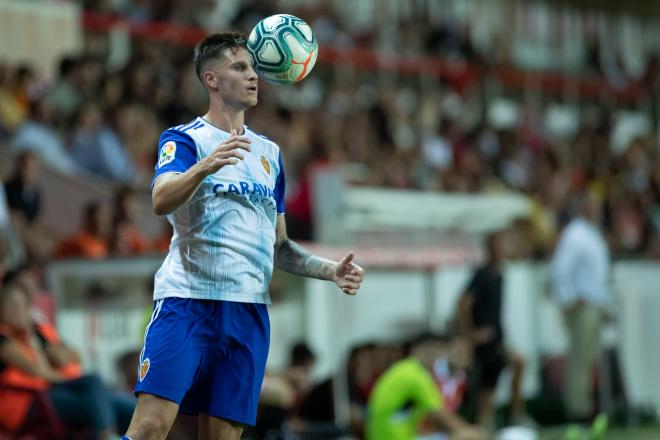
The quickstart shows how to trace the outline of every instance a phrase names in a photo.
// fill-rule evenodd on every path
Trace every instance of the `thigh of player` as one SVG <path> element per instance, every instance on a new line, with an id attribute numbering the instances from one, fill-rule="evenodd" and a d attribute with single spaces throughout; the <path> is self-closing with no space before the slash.
<path id="1" fill-rule="evenodd" d="M 255 425 L 257 406 L 263 380 L 268 352 L 270 328 L 266 304 L 237 303 L 218 301 L 213 319 L 216 325 L 215 338 L 215 348 L 207 350 L 207 356 L 202 362 L 199 378 L 181 403 L 181 412 L 189 414 L 201 414 L 209 417 L 209 423 L 215 424 L 214 419 L 221 419 L 228 422 L 227 428 L 239 428 L 243 425 Z"/>
<path id="2" fill-rule="evenodd" d="M 208 347 L 209 324 L 208 319 L 212 311 L 212 306 L 206 301 L 178 298 L 166 298 L 156 302 L 152 316 L 145 332 L 145 342 L 140 358 L 138 369 L 138 380 L 134 391 L 138 394 L 138 403 L 131 424 L 131 429 L 142 429 L 142 423 L 148 430 L 150 424 L 157 431 L 163 430 L 168 431 L 176 416 L 179 405 L 195 381 L 203 357 Z"/>

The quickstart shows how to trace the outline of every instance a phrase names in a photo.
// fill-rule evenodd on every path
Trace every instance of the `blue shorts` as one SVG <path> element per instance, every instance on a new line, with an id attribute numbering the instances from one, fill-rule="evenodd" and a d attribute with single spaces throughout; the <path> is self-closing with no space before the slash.
<path id="1" fill-rule="evenodd" d="M 141 354 L 135 393 L 146 393 L 161 397 L 179 404 L 181 413 L 195 415 L 201 413 L 248 425 L 255 425 L 257 409 L 269 349 L 270 325 L 266 305 L 223 301 L 176 298 L 165 298 L 155 302 L 151 319 L 145 331 L 145 343 Z"/>

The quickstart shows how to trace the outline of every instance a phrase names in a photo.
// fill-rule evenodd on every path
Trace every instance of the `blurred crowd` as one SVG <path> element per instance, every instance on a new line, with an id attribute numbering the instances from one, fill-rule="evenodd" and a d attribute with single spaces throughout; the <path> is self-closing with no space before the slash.
<path id="1" fill-rule="evenodd" d="M 437 191 L 461 192 L 520 191 L 535 201 L 532 217 L 516 222 L 520 258 L 547 258 L 560 229 L 571 210 L 570 193 L 587 188 L 603 199 L 603 225 L 613 254 L 660 258 L 660 156 L 649 107 L 638 103 L 624 107 L 614 94 L 603 93 L 599 102 L 513 88 L 492 93 L 492 66 L 507 63 L 507 59 L 485 54 L 472 45 L 468 30 L 459 26 L 402 20 L 392 44 L 397 53 L 422 55 L 463 62 L 480 70 L 475 81 L 357 69 L 350 65 L 320 63 L 313 74 L 297 87 L 279 87 L 262 84 L 260 104 L 248 113 L 247 123 L 253 129 L 275 140 L 283 147 L 287 177 L 287 214 L 294 238 L 313 239 L 310 175 L 318 167 L 335 167 L 351 184 Z M 84 53 L 63 58 L 53 79 L 25 65 L 0 64 L 0 145 L 16 158 L 16 167 L 3 166 L 8 205 L 28 245 L 28 253 L 44 258 L 55 255 L 103 257 L 114 253 L 134 255 L 164 247 L 167 233 L 153 245 L 138 237 L 129 211 L 116 207 L 111 226 L 96 234 L 98 241 L 81 252 L 72 241 L 31 227 L 39 223 L 39 199 L 38 172 L 40 164 L 66 175 L 82 177 L 94 176 L 143 193 L 150 185 L 159 133 L 166 128 L 189 121 L 206 110 L 205 94 L 191 68 L 192 47 L 152 38 L 134 38 L 126 54 L 114 46 L 107 32 L 86 32 Z M 89 10 L 126 17 L 134 21 L 163 20 L 209 28 L 208 17 L 199 12 L 216 3 L 201 1 L 81 2 Z M 373 50 L 382 46 L 382 29 L 368 26 L 358 30 L 345 28 L 328 1 L 291 10 L 311 23 L 321 44 Z M 240 1 L 225 20 L 227 26 L 247 31 L 259 18 L 278 11 L 278 2 Z M 596 77 L 609 77 L 600 60 L 585 51 L 585 71 Z M 654 61 L 650 60 L 638 84 L 652 88 L 656 77 Z M 93 229 L 98 207 L 89 206 L 82 215 L 81 229 Z"/>
<path id="2" fill-rule="evenodd" d="M 296 87 L 261 86 L 259 105 L 248 112 L 247 125 L 282 145 L 287 173 L 287 220 L 292 238 L 313 240 L 312 175 L 317 168 L 332 167 L 353 185 L 468 193 L 517 191 L 533 199 L 533 215 L 515 222 L 509 238 L 517 258 L 550 258 L 560 229 L 576 211 L 574 194 L 586 191 L 599 201 L 598 221 L 614 256 L 660 258 L 660 154 L 652 95 L 625 101 L 609 89 L 634 83 L 651 93 L 656 89 L 657 63 L 651 56 L 638 76 L 629 75 L 616 54 L 605 56 L 595 40 L 586 45 L 581 73 L 609 84 L 595 99 L 567 94 L 553 95 L 538 87 L 500 87 L 494 69 L 512 62 L 506 38 L 495 37 L 488 52 L 473 44 L 468 27 L 447 22 L 433 23 L 418 19 L 401 20 L 385 33 L 381 27 L 346 27 L 328 1 L 314 5 L 285 9 L 309 21 L 322 45 L 438 58 L 476 68 L 480 75 L 441 77 L 424 72 L 370 71 L 348 64 L 319 63 L 310 77 Z M 62 58 L 53 78 L 24 65 L 0 64 L 0 155 L 0 182 L 0 280 L 6 267 L 17 268 L 22 261 L 43 262 L 53 258 L 131 256 L 168 250 L 170 231 L 166 225 L 150 238 L 140 233 L 136 198 L 149 192 L 160 131 L 187 122 L 206 111 L 206 96 L 193 71 L 191 47 L 154 38 L 133 38 L 130 47 L 117 47 L 107 32 L 86 31 L 84 52 Z M 303 344 L 292 350 L 290 367 L 266 378 L 258 438 L 275 438 L 307 429 L 334 430 L 333 380 L 315 384 L 310 380 L 315 355 Z M 248 32 L 260 18 L 280 11 L 279 1 L 242 1 L 222 17 L 204 12 L 217 4 L 208 0 L 123 1 L 83 0 L 84 9 L 140 21 L 159 20 L 214 29 L 216 23 Z M 56 236 L 43 223 L 43 199 L 50 190 L 41 183 L 43 167 L 80 181 L 99 178 L 117 188 L 111 205 L 91 201 L 71 219 L 80 226 L 72 236 Z M 377 381 L 388 368 L 405 357 L 403 346 L 366 344 L 351 351 L 346 366 L 352 433 L 364 433 L 369 396 Z M 457 336 L 438 340 L 445 363 L 437 380 L 447 407 L 456 412 L 470 395 L 468 384 L 471 364 L 465 339 Z M 12 293 L 23 313 L 26 333 L 33 332 L 25 307 L 38 296 L 22 287 Z M 135 360 L 126 356 L 126 377 L 134 377 Z M 9 303 L 0 305 L 7 319 L 17 316 Z"/>
<path id="3" fill-rule="evenodd" d="M 77 223 L 75 232 L 68 236 L 59 236 L 51 231 L 50 227 L 43 222 L 43 195 L 49 191 L 40 184 L 42 173 L 42 160 L 38 154 L 30 149 L 16 154 L 13 166 L 4 184 L 4 191 L 0 200 L 0 218 L 4 219 L 0 224 L 0 240 L 8 250 L 6 260 L 10 268 L 33 262 L 44 263 L 53 258 L 82 258 L 96 260 L 111 257 L 128 257 L 156 253 L 165 253 L 168 249 L 171 236 L 171 227 L 164 222 L 161 232 L 148 237 L 142 233 L 138 227 L 138 210 L 137 190 L 129 185 L 122 184 L 117 186 L 111 203 L 106 205 L 102 201 L 92 199 L 86 202 L 77 220 L 73 215 L 70 220 Z"/>

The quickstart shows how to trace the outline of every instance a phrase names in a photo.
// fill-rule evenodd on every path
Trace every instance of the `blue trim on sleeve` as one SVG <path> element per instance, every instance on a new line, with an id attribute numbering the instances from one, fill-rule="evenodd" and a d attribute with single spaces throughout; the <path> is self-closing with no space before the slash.
<path id="1" fill-rule="evenodd" d="M 276 181 L 274 191 L 274 196 L 276 201 L 277 211 L 278 214 L 285 214 L 285 174 L 281 153 L 278 156 L 279 172 Z"/>
<path id="2" fill-rule="evenodd" d="M 190 135 L 174 128 L 170 128 L 162 133 L 159 140 L 157 162 L 155 168 L 155 174 L 151 183 L 152 188 L 155 181 L 160 175 L 168 173 L 182 173 L 186 171 L 197 162 L 197 150 L 195 142 Z M 162 157 L 163 151 L 163 146 L 170 141 L 175 142 L 176 147 L 174 157 L 170 159 L 160 167 L 158 163 Z"/>

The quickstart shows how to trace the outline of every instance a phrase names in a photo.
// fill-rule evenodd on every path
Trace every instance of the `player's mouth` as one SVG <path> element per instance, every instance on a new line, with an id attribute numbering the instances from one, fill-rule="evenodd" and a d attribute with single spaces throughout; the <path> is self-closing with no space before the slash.
<path id="1" fill-rule="evenodd" d="M 257 93 L 258 89 L 259 88 L 255 85 L 253 86 L 249 86 L 247 87 L 247 91 L 251 93 Z"/>

